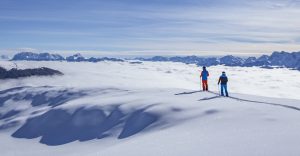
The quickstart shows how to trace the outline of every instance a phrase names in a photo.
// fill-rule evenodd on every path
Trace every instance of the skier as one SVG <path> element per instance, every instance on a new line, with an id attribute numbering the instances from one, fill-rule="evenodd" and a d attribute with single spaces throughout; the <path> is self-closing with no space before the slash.
<path id="1" fill-rule="evenodd" d="M 200 79 L 202 78 L 202 85 L 203 91 L 208 91 L 208 80 L 209 72 L 207 71 L 205 66 L 203 66 L 203 71 L 201 72 Z"/>
<path id="2" fill-rule="evenodd" d="M 227 84 L 228 80 L 228 79 L 225 72 L 223 71 L 221 76 L 220 77 L 218 81 L 218 86 L 221 82 L 221 96 L 225 96 L 224 95 L 223 91 L 225 90 L 225 93 L 228 98 Z"/>

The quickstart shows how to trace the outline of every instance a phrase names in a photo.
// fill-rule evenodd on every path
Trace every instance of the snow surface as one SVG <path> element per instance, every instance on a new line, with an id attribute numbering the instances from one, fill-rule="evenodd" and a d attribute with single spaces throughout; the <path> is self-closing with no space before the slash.
<path id="1" fill-rule="evenodd" d="M 230 156 L 287 156 L 300 156 L 300 151 L 300 95 L 300 72 L 286 69 L 264 69 L 253 67 L 232 67 L 216 66 L 208 68 L 211 76 L 209 82 L 211 92 L 199 92 L 199 68 L 194 65 L 188 65 L 180 63 L 160 62 L 144 62 L 140 64 L 131 64 L 127 62 L 104 62 L 94 63 L 82 62 L 78 63 L 58 62 L 24 62 L 16 62 L 19 68 L 30 68 L 43 66 L 59 70 L 65 74 L 64 76 L 42 77 L 34 77 L 11 80 L 1 80 L 0 91 L 0 147 L 1 155 L 7 156 L 66 155 L 92 156 L 101 155 L 117 156 L 121 155 L 178 156 L 186 155 L 197 156 L 202 155 L 217 156 L 221 155 Z M 216 83 L 219 75 L 223 70 L 227 72 L 229 79 L 229 90 L 231 98 L 219 97 Z M 0 65 L 9 69 L 15 66 L 12 62 L 1 61 Z"/>

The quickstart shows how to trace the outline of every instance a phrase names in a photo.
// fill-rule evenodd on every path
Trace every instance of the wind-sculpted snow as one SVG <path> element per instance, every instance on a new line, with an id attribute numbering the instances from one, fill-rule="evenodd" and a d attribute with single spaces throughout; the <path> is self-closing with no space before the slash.
<path id="1" fill-rule="evenodd" d="M 62 108 L 58 107 L 81 98 L 87 97 L 92 98 L 93 95 L 99 96 L 112 93 L 121 92 L 127 92 L 126 90 L 122 90 L 111 88 L 85 90 L 65 89 L 48 86 L 42 87 L 18 87 L 0 91 L 0 108 L 3 109 L 0 115 L 0 120 L 4 121 L 0 126 L 0 130 L 14 127 L 21 124 L 22 121 L 18 121 L 17 119 L 22 116 L 22 112 L 27 111 L 31 112 L 29 116 L 30 116 L 18 130 L 11 135 L 14 137 L 31 139 L 41 137 L 40 143 L 51 145 L 60 145 L 72 142 L 77 140 L 82 141 L 86 141 L 94 139 L 100 139 L 113 136 L 122 139 L 129 137 L 141 132 L 146 129 L 149 130 L 159 127 L 168 123 L 166 120 L 161 120 L 162 113 L 150 111 L 147 110 L 157 105 L 152 105 L 152 104 L 139 108 L 121 109 L 122 105 L 94 106 L 86 108 L 82 103 L 78 108 L 71 109 Z M 17 110 L 13 109 L 8 109 L 10 104 L 19 102 L 22 101 L 26 101 L 30 103 L 32 108 L 28 110 L 21 109 Z M 46 108 L 46 111 L 40 111 L 33 109 L 36 108 Z M 177 112 L 181 109 L 173 109 Z"/>
<path id="2" fill-rule="evenodd" d="M 20 113 L 22 111 L 16 110 L 11 110 L 3 114 L 0 114 L 0 120 L 4 119 L 9 118 L 16 115 Z"/>
<path id="3" fill-rule="evenodd" d="M 42 137 L 40 141 L 41 143 L 49 145 L 60 145 L 72 142 L 76 140 L 82 141 L 86 141 L 94 139 L 101 139 L 107 137 L 113 136 L 114 133 L 121 132 L 116 137 L 120 139 L 126 138 L 136 134 L 142 131 L 147 128 L 147 130 L 151 130 L 151 127 L 155 127 L 159 126 L 159 115 L 154 113 L 146 112 L 145 113 L 146 109 L 140 109 L 125 113 L 117 107 L 107 109 L 103 108 L 79 108 L 72 114 L 65 110 L 55 109 L 49 111 L 39 116 L 28 119 L 25 124 L 12 135 L 13 137 L 20 138 L 24 138 L 31 139 L 36 138 L 41 136 Z M 109 111 L 108 115 L 104 114 Z"/>
<path id="4" fill-rule="evenodd" d="M 31 105 L 33 106 L 46 105 L 54 107 L 75 99 L 82 97 L 88 94 L 83 91 L 74 91 L 66 89 L 60 89 L 58 90 L 52 87 L 46 86 L 42 87 L 21 87 L 13 88 L 1 91 L 0 94 L 0 107 L 4 105 L 5 103 L 6 102 L 10 100 L 14 102 L 25 101 L 31 101 Z"/>
<path id="5" fill-rule="evenodd" d="M 53 146 L 67 144 L 76 141 L 82 142 L 96 139 L 99 140 L 111 137 L 121 139 L 127 138 L 143 132 L 159 130 L 166 127 L 175 126 L 181 123 L 181 121 L 202 117 L 209 115 L 214 115 L 223 111 L 219 109 L 208 109 L 197 115 L 193 115 L 189 117 L 179 115 L 185 112 L 181 108 L 177 108 L 170 105 L 165 106 L 160 104 L 146 104 L 138 106 L 122 104 L 111 104 L 105 105 L 99 104 L 101 100 L 110 97 L 119 91 L 118 97 L 137 96 L 138 93 L 127 90 L 122 90 L 114 88 L 82 89 L 51 87 L 53 86 L 35 87 L 24 86 L 0 91 L 2 112 L 0 118 L 3 122 L 0 126 L 0 130 L 20 126 L 12 135 L 12 137 L 29 139 L 40 138 L 40 143 Z M 199 100 L 195 99 L 195 102 L 210 101 L 223 98 L 213 92 L 209 93 L 198 91 L 188 91 L 186 92 L 178 92 L 173 95 L 177 98 L 188 98 L 188 96 L 194 96 L 198 94 L 203 97 Z M 232 102 L 249 102 L 257 104 L 265 104 L 298 110 L 300 110 L 297 106 L 287 105 L 241 98 L 230 97 L 225 99 L 232 99 Z M 8 109 L 10 104 L 16 103 L 22 101 L 26 101 L 32 106 L 26 109 Z M 19 119 L 25 111 L 29 112 L 28 119 L 23 121 Z M 89 99 L 94 99 L 96 96 L 98 103 L 88 104 Z M 84 103 L 79 103 L 81 98 L 85 98 Z M 168 113 L 162 112 L 160 111 L 167 108 Z M 182 116 L 175 118 L 173 116 Z"/>
<path id="6" fill-rule="evenodd" d="M 20 138 L 25 138 L 29 139 L 36 138 L 41 136 L 40 142 L 44 144 L 51 145 L 59 145 L 68 143 L 72 142 L 76 140 L 82 141 L 86 141 L 94 139 L 99 139 L 111 136 L 120 131 L 122 132 L 118 136 L 119 139 L 127 138 L 140 132 L 146 128 L 150 129 L 149 126 L 154 126 L 159 119 L 159 115 L 154 113 L 146 112 L 146 109 L 141 109 L 133 110 L 129 112 L 125 112 L 120 109 L 118 105 L 110 108 L 82 108 L 76 109 L 74 113 L 69 113 L 68 111 L 60 109 L 53 109 L 39 116 L 28 119 L 25 124 L 12 135 L 13 137 Z"/>
<path id="7" fill-rule="evenodd" d="M 4 90 L 0 91 L 0 120 L 7 119 L 11 119 L 9 121 L 14 119 L 20 116 L 19 114 L 25 111 L 29 111 L 33 112 L 35 109 L 30 108 L 43 107 L 48 107 L 53 108 L 84 97 L 91 94 L 96 92 L 99 95 L 105 94 L 111 91 L 115 92 L 122 91 L 117 89 L 111 88 L 102 89 L 94 90 L 77 90 L 73 88 L 63 88 L 47 86 L 39 87 L 33 87 L 26 86 L 22 87 L 18 87 Z M 9 122 L 2 125 L 2 128 L 9 127 L 4 125 L 10 125 L 10 122 Z M 15 105 L 19 103 L 21 105 Z"/>

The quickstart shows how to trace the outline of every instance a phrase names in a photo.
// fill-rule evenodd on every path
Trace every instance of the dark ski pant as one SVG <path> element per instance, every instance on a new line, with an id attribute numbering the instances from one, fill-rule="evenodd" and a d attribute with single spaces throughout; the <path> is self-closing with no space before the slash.
<path id="1" fill-rule="evenodd" d="M 206 80 L 202 80 L 202 85 L 203 91 L 208 91 L 208 81 Z"/>
<path id="2" fill-rule="evenodd" d="M 228 96 L 227 85 L 228 84 L 221 84 L 221 96 L 224 96 L 224 90 L 227 97 Z"/>

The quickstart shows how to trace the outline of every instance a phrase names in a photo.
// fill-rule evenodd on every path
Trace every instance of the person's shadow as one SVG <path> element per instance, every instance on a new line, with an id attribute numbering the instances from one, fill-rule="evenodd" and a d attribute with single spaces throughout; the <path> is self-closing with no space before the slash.
<path id="1" fill-rule="evenodd" d="M 202 90 L 198 90 L 198 91 L 184 92 L 178 93 L 173 95 L 185 95 L 192 94 L 196 93 L 203 92 Z"/>

